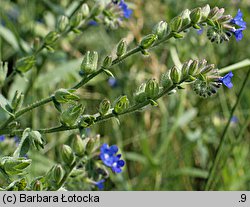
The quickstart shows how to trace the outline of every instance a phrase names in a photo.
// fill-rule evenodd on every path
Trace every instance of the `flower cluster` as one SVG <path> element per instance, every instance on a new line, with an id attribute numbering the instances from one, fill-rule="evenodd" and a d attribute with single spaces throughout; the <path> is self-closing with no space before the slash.
<path id="1" fill-rule="evenodd" d="M 103 163 L 107 166 L 111 168 L 113 172 L 117 173 L 121 173 L 122 171 L 121 166 L 122 168 L 125 164 L 125 161 L 121 159 L 121 154 L 116 155 L 116 154 L 118 151 L 118 147 L 115 145 L 113 145 L 109 147 L 109 145 L 105 143 L 105 144 L 102 145 L 100 149 L 101 153 L 100 152 L 100 157 Z"/>
<path id="2" fill-rule="evenodd" d="M 89 23 L 89 25 L 93 25 L 94 26 L 101 22 L 110 28 L 115 29 L 121 25 L 123 19 L 126 18 L 126 19 L 130 18 L 132 14 L 132 10 L 128 8 L 128 6 L 125 2 L 124 0 L 119 0 L 121 1 L 113 1 L 108 3 L 105 7 L 102 13 L 95 17 L 93 21 L 92 19 Z"/>

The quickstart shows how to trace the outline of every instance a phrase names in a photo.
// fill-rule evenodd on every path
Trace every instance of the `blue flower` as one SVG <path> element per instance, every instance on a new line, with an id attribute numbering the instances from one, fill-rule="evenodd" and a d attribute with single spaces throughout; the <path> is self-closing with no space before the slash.
<path id="1" fill-rule="evenodd" d="M 110 77 L 108 80 L 108 84 L 113 88 L 115 88 L 118 84 L 117 85 L 117 81 L 114 77 Z"/>
<path id="2" fill-rule="evenodd" d="M 104 188 L 104 184 L 102 184 L 106 181 L 103 179 L 94 183 L 100 191 L 101 190 Z"/>
<path id="3" fill-rule="evenodd" d="M 223 77 L 219 78 L 219 81 L 225 85 L 226 87 L 231 88 L 233 87 L 233 84 L 231 82 L 231 78 L 233 77 L 233 73 L 231 72 L 230 72 Z"/>
<path id="4" fill-rule="evenodd" d="M 243 15 L 241 11 L 240 10 L 239 8 L 237 15 L 231 20 L 231 24 L 232 23 L 236 25 L 236 29 L 233 32 L 237 41 L 240 41 L 243 37 L 242 31 L 246 29 L 246 22 L 244 22 L 243 17 Z"/>
<path id="5" fill-rule="evenodd" d="M 99 24 L 94 20 L 90 20 L 88 24 L 92 26 L 97 26 Z"/>
<path id="6" fill-rule="evenodd" d="M 123 1 L 125 0 L 121 0 L 119 3 L 119 7 L 122 9 L 124 17 L 126 18 L 130 18 L 130 17 L 132 14 L 132 10 L 128 8 L 127 4 Z"/>
<path id="7" fill-rule="evenodd" d="M 101 153 L 100 152 L 100 157 L 104 164 L 112 169 L 113 172 L 117 173 L 121 173 L 122 171 L 121 166 L 122 168 L 125 164 L 125 161 L 120 159 L 121 158 L 121 154 L 116 155 L 116 154 L 118 151 L 118 147 L 115 145 L 110 146 L 110 148 L 108 144 L 103 144 L 100 149 Z"/>
<path id="8" fill-rule="evenodd" d="M 5 136 L 4 135 L 0 135 L 0 142 L 3 142 L 5 140 Z"/>

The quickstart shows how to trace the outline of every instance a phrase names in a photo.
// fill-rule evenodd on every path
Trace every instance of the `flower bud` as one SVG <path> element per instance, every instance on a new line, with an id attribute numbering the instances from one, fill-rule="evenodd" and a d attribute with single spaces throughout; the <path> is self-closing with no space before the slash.
<path id="1" fill-rule="evenodd" d="M 185 9 L 181 14 L 180 17 L 181 15 L 182 21 L 182 25 L 183 27 L 188 25 L 188 23 L 189 25 L 191 21 L 190 16 L 190 10 L 189 9 Z"/>
<path id="2" fill-rule="evenodd" d="M 112 57 L 110 56 L 106 56 L 104 60 L 103 61 L 102 67 L 105 68 L 110 68 L 112 65 Z"/>
<path id="3" fill-rule="evenodd" d="M 225 10 L 224 9 L 224 8 L 219 9 L 218 7 L 214 7 L 210 12 L 208 16 L 209 19 L 214 20 L 218 20 L 223 14 Z"/>
<path id="4" fill-rule="evenodd" d="M 193 60 L 193 61 L 190 65 L 188 73 L 189 73 L 189 75 L 193 76 L 194 74 L 194 76 L 198 74 L 199 73 L 199 69 L 198 65 L 199 61 L 197 60 Z"/>
<path id="5" fill-rule="evenodd" d="M 61 16 L 58 23 L 58 28 L 59 32 L 64 32 L 68 26 L 69 24 L 69 20 L 67 16 Z"/>
<path id="6" fill-rule="evenodd" d="M 36 180 L 31 183 L 31 187 L 33 191 L 42 191 L 43 190 L 43 186 L 40 180 Z"/>
<path id="7" fill-rule="evenodd" d="M 3 86 L 5 80 L 7 76 L 8 70 L 8 63 L 6 62 L 2 63 L 4 62 L 0 62 L 0 87 Z"/>
<path id="8" fill-rule="evenodd" d="M 32 131 L 34 130 L 30 131 L 28 137 L 29 135 L 29 138 L 32 142 L 33 144 L 37 149 L 38 150 L 42 148 L 43 150 L 45 143 L 45 142 L 42 137 L 42 136 L 39 131 Z"/>
<path id="9" fill-rule="evenodd" d="M 181 71 L 175 66 L 173 66 L 170 71 L 170 77 L 171 79 L 174 84 L 178 84 L 181 80 Z"/>
<path id="10" fill-rule="evenodd" d="M 80 126 L 82 126 L 82 127 L 86 128 L 94 124 L 95 122 L 95 117 L 90 115 L 85 115 L 81 117 L 80 122 Z"/>
<path id="11" fill-rule="evenodd" d="M 118 44 L 117 46 L 117 50 L 116 53 L 117 57 L 120 57 L 126 53 L 127 49 L 127 44 L 125 40 L 121 40 Z"/>
<path id="12" fill-rule="evenodd" d="M 95 70 L 96 72 L 98 61 L 98 53 L 95 51 L 87 51 L 87 52 L 84 57 L 81 65 L 81 72 L 82 70 L 84 74 L 90 74 L 94 72 Z"/>
<path id="13" fill-rule="evenodd" d="M 114 113 L 119 114 L 125 111 L 129 106 L 129 101 L 126 95 L 119 97 L 115 102 L 114 109 Z"/>
<path id="14" fill-rule="evenodd" d="M 111 105 L 110 101 L 107 99 L 103 99 L 99 106 L 99 110 L 98 110 L 101 116 L 103 116 L 108 113 L 109 110 Z"/>
<path id="15" fill-rule="evenodd" d="M 81 10 L 82 12 L 83 18 L 85 18 L 89 15 L 90 11 L 89 13 L 89 8 L 87 4 L 85 2 L 82 6 Z"/>
<path id="16" fill-rule="evenodd" d="M 44 41 L 45 45 L 52 45 L 56 40 L 57 42 L 57 38 L 58 39 L 60 35 L 55 31 L 52 31 L 50 32 L 45 36 Z"/>
<path id="17" fill-rule="evenodd" d="M 143 91 L 139 92 L 136 92 L 134 95 L 134 99 L 136 102 L 137 103 L 142 103 L 146 101 L 147 99 L 146 93 Z"/>
<path id="18" fill-rule="evenodd" d="M 0 167 L 9 175 L 18 175 L 22 174 L 25 169 L 31 164 L 31 161 L 32 160 L 21 157 L 2 157 L 0 160 Z"/>
<path id="19" fill-rule="evenodd" d="M 60 103 L 68 103 L 73 101 L 77 101 L 81 99 L 76 95 L 72 92 L 76 92 L 75 91 L 74 89 L 60 89 L 55 92 L 55 96 L 54 96 L 56 101 Z"/>
<path id="20" fill-rule="evenodd" d="M 80 24 L 83 18 L 83 16 L 82 12 L 78 12 L 77 14 L 73 16 L 70 20 L 70 26 L 73 28 L 77 28 Z"/>
<path id="21" fill-rule="evenodd" d="M 210 12 L 210 8 L 209 4 L 206 4 L 205 6 L 201 8 L 201 21 L 203 21 L 207 19 Z"/>
<path id="22" fill-rule="evenodd" d="M 72 147 L 73 150 L 77 156 L 82 157 L 84 155 L 85 151 L 85 145 L 83 141 L 80 137 L 81 136 L 75 136 L 73 140 Z"/>
<path id="23" fill-rule="evenodd" d="M 60 118 L 60 122 L 64 125 L 69 126 L 73 126 L 78 120 L 83 111 L 83 109 L 82 104 L 78 104 L 80 105 L 73 105 L 69 106 L 66 110 L 62 112 Z"/>
<path id="24" fill-rule="evenodd" d="M 231 21 L 232 20 L 232 16 L 230 15 L 225 15 L 221 16 L 218 20 L 218 22 L 222 24 L 223 23 L 227 23 Z"/>
<path id="25" fill-rule="evenodd" d="M 22 107 L 24 96 L 22 92 L 20 92 L 16 91 L 11 103 L 11 108 L 12 106 L 13 111 L 17 111 Z"/>
<path id="26" fill-rule="evenodd" d="M 173 83 L 170 77 L 170 76 L 169 72 L 165 73 L 161 75 L 160 83 L 163 88 L 170 88 L 168 87 L 172 86 Z"/>
<path id="27" fill-rule="evenodd" d="M 98 0 L 100 1 L 96 1 L 96 3 L 90 13 L 91 18 L 92 17 L 95 17 L 99 15 L 104 9 L 105 8 L 105 4 L 104 0 Z"/>
<path id="28" fill-rule="evenodd" d="M 23 73 L 28 71 L 35 65 L 36 61 L 35 56 L 28 56 L 23 58 L 22 58 L 17 61 L 16 66 L 18 71 L 23 72 Z"/>
<path id="29" fill-rule="evenodd" d="M 190 75 L 188 74 L 190 63 L 191 65 L 192 61 L 192 60 L 185 62 L 184 62 L 182 66 L 181 73 L 182 71 L 182 80 L 184 80 Z"/>
<path id="30" fill-rule="evenodd" d="M 75 157 L 72 150 L 70 146 L 66 145 L 63 145 L 62 147 L 62 151 L 61 155 L 64 162 L 69 166 L 71 166 L 75 160 Z"/>
<path id="31" fill-rule="evenodd" d="M 158 39 L 162 39 L 167 33 L 168 24 L 164 21 L 161 21 L 157 23 L 153 28 L 152 33 L 158 36 Z"/>
<path id="32" fill-rule="evenodd" d="M 195 24 L 199 23 L 200 21 L 202 16 L 201 12 L 201 8 L 199 7 L 194 9 L 193 9 L 190 14 L 190 18 L 192 23 Z"/>
<path id="33" fill-rule="evenodd" d="M 59 164 L 57 164 L 53 169 L 53 174 L 54 180 L 55 180 L 57 184 L 59 184 L 63 177 L 63 173 L 64 174 L 62 166 Z"/>
<path id="34" fill-rule="evenodd" d="M 93 151 L 95 147 L 95 139 L 93 138 L 85 138 L 89 140 L 88 141 L 86 145 L 86 152 L 87 154 L 91 154 Z"/>
<path id="35" fill-rule="evenodd" d="M 206 74 L 213 70 L 215 66 L 214 64 L 210 64 L 208 65 L 203 68 L 202 67 L 201 74 Z"/>
<path id="36" fill-rule="evenodd" d="M 158 96 L 159 90 L 159 85 L 155 79 L 151 79 L 147 81 L 145 88 L 145 93 L 148 99 L 149 98 L 154 98 L 157 94 Z"/>
<path id="37" fill-rule="evenodd" d="M 181 17 L 182 16 L 178 16 L 174 18 L 170 21 L 170 27 L 172 32 L 177 32 L 181 29 L 182 25 L 182 21 L 183 21 Z"/>
<path id="38" fill-rule="evenodd" d="M 156 34 L 150 34 L 144 37 L 143 38 L 140 43 L 141 44 L 139 44 L 142 49 L 147 49 L 149 48 L 157 41 L 158 37 Z"/>

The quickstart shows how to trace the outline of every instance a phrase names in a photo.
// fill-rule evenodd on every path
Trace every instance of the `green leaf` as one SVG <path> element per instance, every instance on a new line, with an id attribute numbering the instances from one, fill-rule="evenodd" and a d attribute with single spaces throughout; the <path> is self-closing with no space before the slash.
<path id="1" fill-rule="evenodd" d="M 21 140 L 17 148 L 13 154 L 13 157 L 24 157 L 24 155 L 28 152 L 30 148 L 30 143 L 29 136 L 30 130 L 31 132 L 30 128 L 26 128 L 23 133 L 22 136 Z"/>
<path id="2" fill-rule="evenodd" d="M 114 77 L 113 73 L 109 70 L 105 69 L 101 69 L 105 72 L 106 75 L 110 77 Z"/>
<path id="3" fill-rule="evenodd" d="M 1 108 L 9 114 L 9 115 L 14 116 L 13 112 L 12 114 L 12 109 L 10 104 L 8 100 L 1 94 L 0 95 L 0 104 Z"/>

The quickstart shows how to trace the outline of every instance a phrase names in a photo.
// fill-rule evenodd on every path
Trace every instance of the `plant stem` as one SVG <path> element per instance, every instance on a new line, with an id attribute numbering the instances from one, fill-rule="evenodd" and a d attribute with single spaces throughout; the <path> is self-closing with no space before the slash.
<path id="1" fill-rule="evenodd" d="M 250 69 L 249 69 L 239 93 L 239 96 L 238 94 L 236 102 L 234 105 L 231 111 L 230 116 L 225 127 L 221 137 L 219 145 L 216 152 L 214 161 L 209 173 L 207 181 L 205 186 L 205 190 L 213 190 L 213 186 L 216 184 L 212 182 L 214 181 L 216 176 L 218 176 L 218 172 L 216 171 L 218 168 L 219 162 L 222 154 L 226 139 L 226 135 L 228 131 L 231 120 L 236 109 L 239 103 L 239 102 L 243 95 L 244 90 L 245 92 L 246 87 L 245 87 L 250 74 Z"/>
<path id="2" fill-rule="evenodd" d="M 8 124 L 25 113 L 35 108 L 45 104 L 53 100 L 53 94 L 52 96 L 45 98 L 24 108 L 20 110 L 16 113 L 14 117 L 13 116 L 9 117 L 10 118 L 6 120 L 0 127 L 0 129 L 3 129 L 8 126 Z"/>
<path id="3" fill-rule="evenodd" d="M 108 114 L 104 116 L 99 115 L 98 113 L 93 115 L 95 118 L 96 116 L 95 123 L 97 123 L 108 120 L 108 119 L 122 115 L 123 115 L 135 112 L 148 105 L 149 103 L 150 105 L 150 100 L 146 100 L 145 102 L 136 104 L 130 107 L 121 113 L 117 114 L 112 113 L 112 111 L 111 109 L 111 113 Z M 71 126 L 66 126 L 62 125 L 53 127 L 52 128 L 38 129 L 39 132 L 45 134 L 49 133 L 53 133 L 63 131 L 76 129 L 80 128 L 78 124 Z M 170 87 L 166 89 L 161 92 L 151 100 L 155 100 L 154 101 L 173 90 L 177 85 L 176 86 L 175 84 Z M 18 133 L 22 133 L 24 131 L 22 128 L 21 130 L 17 130 L 13 132 L 14 134 Z"/>

